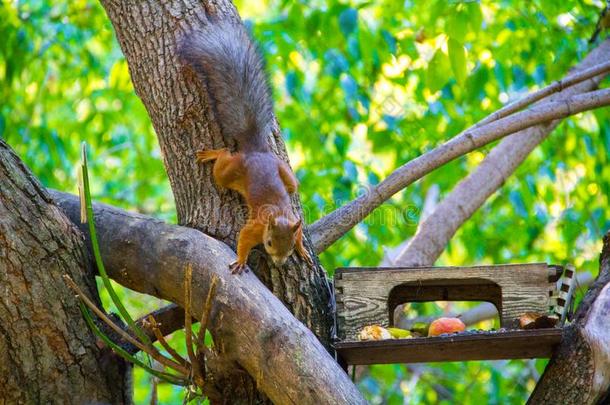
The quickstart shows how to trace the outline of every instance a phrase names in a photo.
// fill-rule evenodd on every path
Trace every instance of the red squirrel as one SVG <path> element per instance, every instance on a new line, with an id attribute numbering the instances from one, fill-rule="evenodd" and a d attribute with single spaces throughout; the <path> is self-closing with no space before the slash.
<path id="1" fill-rule="evenodd" d="M 242 24 L 237 21 L 209 21 L 206 26 L 187 35 L 180 45 L 179 54 L 191 66 L 208 88 L 223 135 L 227 139 L 237 140 L 238 150 L 234 153 L 227 149 L 203 150 L 196 152 L 196 160 L 201 163 L 214 161 L 213 174 L 216 184 L 236 191 L 242 195 L 247 204 L 249 213 L 247 222 L 239 233 L 237 248 L 237 260 L 230 265 L 232 272 L 240 274 L 246 269 L 246 261 L 251 248 L 262 243 L 276 266 L 282 266 L 294 250 L 311 265 L 312 260 L 303 244 L 302 222 L 293 212 L 289 194 L 297 192 L 298 182 L 290 166 L 281 160 L 270 150 L 267 139 L 273 128 L 273 108 L 270 91 L 261 57 Z"/>

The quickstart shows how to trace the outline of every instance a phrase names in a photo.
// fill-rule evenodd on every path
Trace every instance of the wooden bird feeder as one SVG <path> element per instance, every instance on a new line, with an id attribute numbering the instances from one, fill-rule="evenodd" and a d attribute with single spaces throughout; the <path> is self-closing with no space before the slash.
<path id="1" fill-rule="evenodd" d="M 557 281 L 565 269 L 560 266 L 536 263 L 467 267 L 363 268 L 340 268 L 335 273 L 338 342 L 334 345 L 342 361 L 347 364 L 375 364 L 529 358 L 549 357 L 561 339 L 562 327 L 531 330 L 516 330 L 516 320 L 526 312 L 549 313 L 554 309 L 563 320 L 572 291 L 571 282 L 574 273 L 572 269 L 566 271 L 566 285 L 557 290 Z M 393 316 L 395 308 L 401 304 L 427 301 L 488 301 L 498 309 L 502 329 L 498 331 L 480 332 L 466 332 L 446 336 L 370 341 L 359 341 L 358 334 L 367 325 L 394 326 Z"/>

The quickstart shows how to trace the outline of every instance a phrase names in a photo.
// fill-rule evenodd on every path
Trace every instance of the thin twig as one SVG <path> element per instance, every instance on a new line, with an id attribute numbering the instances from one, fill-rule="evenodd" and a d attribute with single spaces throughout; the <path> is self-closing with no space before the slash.
<path id="1" fill-rule="evenodd" d="M 521 99 L 503 107 L 485 118 L 463 132 L 485 125 L 489 123 L 508 116 L 554 93 L 556 93 L 583 81 L 587 80 L 606 72 L 610 71 L 610 62 L 604 62 L 596 65 L 592 67 L 568 76 L 561 80 L 556 81 L 549 85 L 537 91 L 531 93 Z"/>
<path id="2" fill-rule="evenodd" d="M 188 376 L 189 370 L 172 360 L 166 358 L 153 348 L 152 350 L 130 335 L 108 318 L 106 314 L 102 311 L 89 299 L 69 276 L 65 275 L 64 277 L 69 287 L 73 289 L 80 299 L 104 322 L 109 326 L 124 339 L 148 354 L 160 363 L 167 367 L 171 368 L 184 375 Z"/>
<path id="3" fill-rule="evenodd" d="M 212 306 L 212 300 L 215 295 L 219 277 L 215 274 L 214 274 L 211 281 L 207 297 L 205 301 L 201 316 L 199 338 L 197 342 L 198 351 L 202 352 L 205 345 L 205 333 L 211 310 Z"/>
<path id="4" fill-rule="evenodd" d="M 186 359 L 185 359 L 170 346 L 161 332 L 158 324 L 153 316 L 149 315 L 148 321 L 149 321 L 152 330 L 157 340 L 170 355 L 179 363 L 188 368 L 188 363 Z"/>
<path id="5" fill-rule="evenodd" d="M 158 381 L 156 377 L 152 376 L 151 379 L 152 380 L 151 395 L 150 405 L 158 405 L 158 394 L 157 389 Z"/>
<path id="6" fill-rule="evenodd" d="M 147 335 L 138 327 L 118 296 L 108 276 L 102 259 L 97 236 L 90 192 L 90 184 L 88 174 L 86 146 L 86 142 L 83 141 L 81 151 L 81 175 L 79 179 L 83 183 L 79 185 L 82 192 L 81 201 L 85 200 L 85 211 L 87 219 L 92 251 L 99 275 L 113 303 L 116 307 L 120 315 L 124 319 L 128 326 L 142 342 L 153 350 L 152 343 Z"/>
<path id="7" fill-rule="evenodd" d="M 195 353 L 193 352 L 192 341 L 192 321 L 190 308 L 191 304 L 191 289 L 192 267 L 190 264 L 187 264 L 185 269 L 184 284 L 185 300 L 184 298 L 185 324 L 184 323 L 185 331 L 185 337 L 187 352 L 189 357 L 192 362 L 195 357 Z"/>
<path id="8" fill-rule="evenodd" d="M 185 272 L 184 281 L 185 301 L 184 305 L 185 313 L 185 339 L 187 352 L 191 366 L 193 380 L 197 385 L 202 386 L 204 380 L 199 365 L 198 359 L 193 349 L 192 315 L 190 310 L 191 306 L 192 284 L 191 286 L 192 274 L 192 267 L 190 263 L 186 265 Z"/>
<path id="9" fill-rule="evenodd" d="M 135 320 L 136 324 L 143 328 L 151 340 L 156 339 L 155 335 L 148 325 L 149 316 L 153 316 L 158 325 L 160 331 L 163 336 L 167 336 L 177 330 L 183 329 L 184 325 L 184 309 L 180 306 L 174 303 L 171 303 L 148 313 Z"/>

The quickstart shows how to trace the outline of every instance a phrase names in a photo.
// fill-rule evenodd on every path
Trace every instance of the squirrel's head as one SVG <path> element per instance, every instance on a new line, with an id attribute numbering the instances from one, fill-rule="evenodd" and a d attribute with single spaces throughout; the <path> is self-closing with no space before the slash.
<path id="1" fill-rule="evenodd" d="M 301 226 L 301 220 L 295 221 L 291 221 L 284 216 L 273 217 L 270 217 L 263 234 L 263 241 L 265 250 L 271 257 L 276 266 L 282 266 L 293 252 L 295 244 L 295 237 L 297 232 Z"/>

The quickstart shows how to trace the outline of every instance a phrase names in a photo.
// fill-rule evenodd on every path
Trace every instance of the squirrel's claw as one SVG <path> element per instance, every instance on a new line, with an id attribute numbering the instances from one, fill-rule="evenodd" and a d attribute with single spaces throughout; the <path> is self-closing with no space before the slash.
<path id="1" fill-rule="evenodd" d="M 247 267 L 246 263 L 241 263 L 237 261 L 235 261 L 229 265 L 229 269 L 230 269 L 232 274 L 241 274 L 245 272 L 247 273 L 249 270 Z"/>
<path id="2" fill-rule="evenodd" d="M 308 250 L 302 249 L 297 249 L 297 252 L 302 259 L 310 266 L 313 266 L 314 264 L 313 260 L 307 251 Z"/>
<path id="3" fill-rule="evenodd" d="M 196 161 L 199 163 L 205 163 L 209 161 L 213 161 L 217 159 L 226 149 L 221 149 L 217 150 L 200 150 L 196 152 Z"/>

